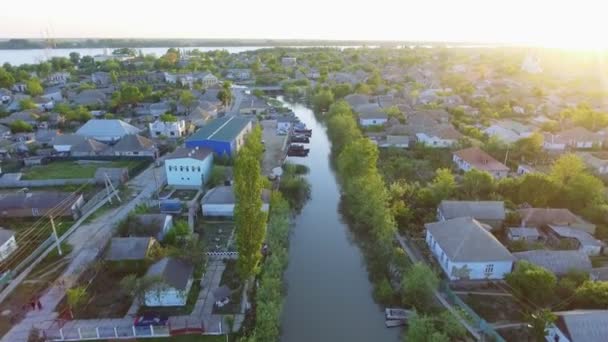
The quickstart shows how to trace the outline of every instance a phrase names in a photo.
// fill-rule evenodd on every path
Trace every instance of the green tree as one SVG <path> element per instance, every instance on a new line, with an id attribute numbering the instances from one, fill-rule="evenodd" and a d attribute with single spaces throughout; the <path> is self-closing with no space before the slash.
<path id="1" fill-rule="evenodd" d="M 160 120 L 163 122 L 176 122 L 178 121 L 177 117 L 169 113 L 165 113 L 160 116 Z"/>
<path id="2" fill-rule="evenodd" d="M 526 315 L 525 318 L 531 328 L 532 335 L 536 341 L 546 341 L 546 337 L 548 333 L 548 329 L 552 323 L 556 321 L 556 317 L 549 309 L 542 309 L 535 312 Z"/>
<path id="3" fill-rule="evenodd" d="M 34 102 L 31 98 L 23 98 L 19 103 L 19 108 L 22 110 L 29 110 L 37 108 L 35 103 Z"/>
<path id="4" fill-rule="evenodd" d="M 123 278 L 120 282 L 120 286 L 121 290 L 132 298 L 136 300 L 140 303 L 144 303 L 146 292 L 150 291 L 154 288 L 158 289 L 158 294 L 163 287 L 162 280 L 161 276 L 149 276 L 139 277 L 135 274 L 130 274 Z"/>
<path id="5" fill-rule="evenodd" d="M 71 109 L 69 105 L 65 103 L 58 103 L 54 108 L 55 111 L 63 115 L 67 114 Z"/>
<path id="6" fill-rule="evenodd" d="M 218 100 L 220 100 L 223 106 L 226 107 L 229 105 L 232 99 L 232 94 L 230 90 L 227 90 L 223 88 L 218 92 L 217 96 Z"/>
<path id="7" fill-rule="evenodd" d="M 453 313 L 448 310 L 444 310 L 446 311 L 442 311 L 438 318 L 438 321 L 440 326 L 440 330 L 449 336 L 451 341 L 456 340 L 461 340 L 467 334 L 467 330 Z"/>
<path id="8" fill-rule="evenodd" d="M 527 137 L 519 140 L 515 142 L 515 151 L 522 157 L 526 160 L 532 160 L 543 154 L 543 145 L 544 137 L 539 133 L 537 132 Z"/>
<path id="9" fill-rule="evenodd" d="M 70 312 L 70 316 L 74 319 L 74 311 L 82 304 L 87 301 L 88 295 L 86 291 L 86 287 L 82 286 L 78 286 L 67 290 L 66 292 L 67 302 Z"/>
<path id="10" fill-rule="evenodd" d="M 43 94 L 44 90 L 39 80 L 35 78 L 29 79 L 31 80 L 26 81 L 27 93 L 32 96 L 38 96 Z"/>
<path id="11" fill-rule="evenodd" d="M 550 174 L 553 180 L 559 184 L 566 185 L 576 176 L 580 174 L 584 173 L 586 167 L 584 163 L 581 158 L 573 154 L 565 154 L 555 161 L 551 169 Z"/>
<path id="12" fill-rule="evenodd" d="M 179 99 L 179 103 L 183 105 L 186 109 L 187 113 L 191 112 L 192 108 L 196 101 L 196 99 L 192 92 L 188 90 L 184 90 L 180 92 Z"/>
<path id="13" fill-rule="evenodd" d="M 246 143 L 237 154 L 234 169 L 234 178 L 235 182 L 234 189 L 236 201 L 235 208 L 236 243 L 239 256 L 237 263 L 237 270 L 242 280 L 248 280 L 256 274 L 258 265 L 261 259 L 261 248 L 265 235 L 265 222 L 266 216 L 262 209 L 262 189 L 263 185 L 260 161 L 263 154 L 263 147 L 261 143 L 261 130 L 257 125 L 247 139 Z"/>
<path id="14" fill-rule="evenodd" d="M 79 64 L 80 60 L 80 54 L 77 52 L 70 52 L 69 57 L 70 60 L 75 66 Z"/>
<path id="15" fill-rule="evenodd" d="M 535 265 L 526 261 L 519 261 L 516 265 L 514 271 L 506 275 L 505 280 L 516 292 L 521 298 L 526 298 L 540 305 L 547 303 L 554 295 L 557 283 L 556 275 L 546 269 Z"/>
<path id="16" fill-rule="evenodd" d="M 417 314 L 408 319 L 408 326 L 404 341 L 429 342 L 446 342 L 450 341 L 449 336 L 438 330 L 432 317 Z"/>
<path id="17" fill-rule="evenodd" d="M 22 120 L 15 120 L 10 124 L 10 128 L 12 133 L 33 132 L 33 127 L 29 124 L 26 122 Z"/>
<path id="18" fill-rule="evenodd" d="M 140 91 L 139 88 L 133 85 L 124 85 L 118 94 L 119 104 L 124 105 L 130 105 L 135 104 L 142 100 L 143 96 Z"/>
<path id="19" fill-rule="evenodd" d="M 578 308 L 595 309 L 605 309 L 608 305 L 608 282 L 604 281 L 585 281 L 582 285 L 575 290 L 575 302 Z"/>
<path id="20" fill-rule="evenodd" d="M 456 186 L 456 182 L 453 174 L 450 169 L 445 168 L 441 168 L 436 170 L 435 178 L 432 181 L 430 185 L 431 192 L 433 193 L 435 200 L 437 204 L 443 200 L 448 199 L 455 194 Z"/>
<path id="21" fill-rule="evenodd" d="M 8 72 L 5 68 L 0 67 L 0 88 L 9 88 L 9 89 L 14 85 L 15 81 L 15 79 L 12 74 Z"/>
<path id="22" fill-rule="evenodd" d="M 343 84 L 339 84 L 335 85 L 332 89 L 335 99 L 341 99 L 348 95 L 352 93 L 352 88 L 350 84 L 345 83 Z"/>
<path id="23" fill-rule="evenodd" d="M 528 203 L 534 207 L 548 207 L 555 201 L 555 197 L 560 193 L 560 185 L 547 175 L 540 173 L 527 173 L 522 179 L 518 187 L 519 189 L 517 194 L 518 198 L 516 199 L 512 198 L 511 200 L 516 203 Z M 538 190 L 542 188 L 542 192 Z"/>
<path id="24" fill-rule="evenodd" d="M 328 89 L 322 89 L 316 93 L 313 97 L 312 102 L 314 110 L 318 113 L 328 111 L 330 107 L 334 101 L 334 94 Z"/>
<path id="25" fill-rule="evenodd" d="M 114 85 L 118 84 L 118 74 L 115 70 L 111 70 L 109 74 L 110 74 L 111 81 Z"/>
<path id="26" fill-rule="evenodd" d="M 477 200 L 485 199 L 489 197 L 494 191 L 495 187 L 494 179 L 491 174 L 485 171 L 481 171 L 476 169 L 472 169 L 465 173 L 463 178 L 462 185 L 462 189 L 464 193 L 469 198 Z"/>
<path id="27" fill-rule="evenodd" d="M 439 278 L 425 263 L 417 262 L 408 268 L 404 274 L 401 283 L 401 290 L 403 299 L 405 303 L 414 307 L 419 310 L 423 310 L 429 307 L 432 302 L 434 291 L 439 287 Z"/>

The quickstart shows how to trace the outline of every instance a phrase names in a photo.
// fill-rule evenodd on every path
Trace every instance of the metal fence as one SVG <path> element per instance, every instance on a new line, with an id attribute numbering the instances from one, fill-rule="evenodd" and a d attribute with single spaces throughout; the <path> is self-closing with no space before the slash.
<path id="1" fill-rule="evenodd" d="M 91 178 L 85 178 L 63 179 L 55 179 L 33 180 L 18 180 L 8 177 L 0 177 L 0 188 L 9 188 L 40 187 L 64 186 L 67 185 L 80 185 L 89 183 L 94 180 Z"/>
<path id="2" fill-rule="evenodd" d="M 44 331 L 44 339 L 52 341 L 77 341 L 88 340 L 111 339 L 153 338 L 154 337 L 169 337 L 171 334 L 169 326 L 164 325 L 132 326 L 111 326 L 77 327 L 64 327 L 56 329 L 48 329 Z"/>
<path id="3" fill-rule="evenodd" d="M 476 327 L 485 335 L 491 337 L 493 341 L 500 342 L 505 342 L 507 341 L 482 318 L 451 290 L 447 282 L 442 282 L 440 288 L 441 293 L 442 293 L 448 302 L 454 306 L 456 306 L 462 310 L 463 318 Z"/>

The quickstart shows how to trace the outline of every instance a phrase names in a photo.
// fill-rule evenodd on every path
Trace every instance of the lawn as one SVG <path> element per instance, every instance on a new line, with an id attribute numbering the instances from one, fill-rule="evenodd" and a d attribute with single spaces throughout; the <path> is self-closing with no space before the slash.
<path id="1" fill-rule="evenodd" d="M 235 314 L 240 313 L 243 288 L 242 285 L 243 285 L 237 272 L 236 264 L 236 260 L 225 260 L 226 267 L 224 271 L 220 282 L 220 286 L 225 285 L 232 291 L 230 298 L 230 302 L 222 307 L 221 308 L 216 306 L 213 307 L 213 314 Z"/>
<path id="2" fill-rule="evenodd" d="M 142 161 L 126 160 L 122 161 L 111 161 L 87 164 L 82 164 L 72 161 L 63 161 L 53 162 L 46 165 L 32 167 L 23 169 L 22 172 L 24 173 L 22 179 L 27 180 L 56 179 L 92 178 L 99 167 L 127 167 L 131 169 L 137 166 Z"/>

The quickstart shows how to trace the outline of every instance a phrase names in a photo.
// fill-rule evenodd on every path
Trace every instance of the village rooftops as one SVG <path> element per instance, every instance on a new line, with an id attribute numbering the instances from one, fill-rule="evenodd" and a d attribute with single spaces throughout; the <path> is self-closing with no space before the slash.
<path id="1" fill-rule="evenodd" d="M 234 116 L 223 116 L 225 117 L 218 118 L 201 127 L 198 131 L 191 136 L 188 140 L 207 140 L 224 141 L 229 142 L 235 139 L 247 126 L 251 121 L 248 117 Z"/>
<path id="2" fill-rule="evenodd" d="M 482 150 L 476 147 L 471 147 L 465 149 L 454 152 L 454 155 L 465 161 L 473 167 L 479 170 L 482 170 L 490 172 L 503 171 L 509 171 L 509 168 Z"/>
<path id="3" fill-rule="evenodd" d="M 202 204 L 231 204 L 235 203 L 235 199 L 234 190 L 232 186 L 217 186 L 206 193 L 202 199 Z M 270 203 L 270 191 L 265 188 L 262 192 L 262 199 L 264 203 Z"/>
<path id="4" fill-rule="evenodd" d="M 577 250 L 530 250 L 532 251 L 517 252 L 512 254 L 519 260 L 524 260 L 536 265 L 544 268 L 558 275 L 562 275 L 567 273 L 572 270 L 579 270 L 589 272 L 592 267 L 591 261 L 589 260 L 588 255 L 581 251 Z"/>
<path id="5" fill-rule="evenodd" d="M 152 149 L 156 147 L 153 141 L 140 135 L 136 134 L 130 134 L 123 137 L 118 143 L 113 146 L 114 151 L 122 152 L 123 151 L 129 152 L 136 151 L 140 151 Z"/>
<path id="6" fill-rule="evenodd" d="M 205 160 L 208 156 L 213 154 L 212 150 L 205 148 L 193 148 L 193 149 L 182 147 L 178 147 L 175 151 L 168 155 L 165 159 L 167 160 L 172 159 L 191 158 L 199 160 Z"/>
<path id="7" fill-rule="evenodd" d="M 583 221 L 567 209 L 561 208 L 525 208 L 517 210 L 522 220 L 522 225 L 529 226 L 539 227 L 550 224 L 561 225 L 569 225 L 583 222 Z"/>
<path id="8" fill-rule="evenodd" d="M 131 134 L 136 134 L 140 132 L 139 129 L 121 120 L 115 119 L 108 120 L 106 119 L 92 119 L 88 121 L 81 127 L 77 130 L 76 134 L 92 138 L 103 137 L 111 137 L 120 136 L 120 137 Z"/>
<path id="9" fill-rule="evenodd" d="M 176 289 L 185 290 L 189 281 L 192 276 L 194 268 L 192 264 L 177 258 L 166 257 L 149 267 L 146 276 L 155 277 L 160 277 L 164 283 Z"/>
<path id="10" fill-rule="evenodd" d="M 507 249 L 489 232 L 476 220 L 470 217 L 461 217 L 444 221 L 425 224 L 425 228 L 429 231 L 440 246 L 452 262 L 514 261 L 515 259 Z"/>
<path id="11" fill-rule="evenodd" d="M 572 310 L 574 311 L 553 312 L 557 318 L 554 324 L 567 337 L 569 342 L 603 342 L 608 341 L 608 310 Z"/>
<path id="12" fill-rule="evenodd" d="M 505 211 L 504 202 L 500 201 L 458 201 L 444 200 L 439 204 L 439 209 L 445 219 L 450 219 L 458 217 L 473 217 L 479 220 L 505 220 Z"/>
<path id="13" fill-rule="evenodd" d="M 118 238 L 112 238 L 106 259 L 110 261 L 135 260 L 143 260 L 147 255 L 150 248 L 157 241 L 151 237 L 120 237 Z"/>
<path id="14" fill-rule="evenodd" d="M 592 246 L 601 247 L 605 245 L 604 243 L 596 239 L 588 233 L 584 231 L 566 226 L 548 225 L 555 233 L 561 237 L 566 238 L 571 238 L 576 240 L 580 242 L 584 246 Z"/>
<path id="15" fill-rule="evenodd" d="M 6 229 L 2 227 L 0 227 L 0 246 L 4 245 L 9 239 L 15 235 L 15 232 L 12 230 Z"/>

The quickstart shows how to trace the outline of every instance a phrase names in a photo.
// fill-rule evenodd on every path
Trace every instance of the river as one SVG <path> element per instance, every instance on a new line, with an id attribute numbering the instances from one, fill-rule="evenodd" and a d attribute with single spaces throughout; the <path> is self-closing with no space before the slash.
<path id="1" fill-rule="evenodd" d="M 290 240 L 289 263 L 285 276 L 288 290 L 282 320 L 282 342 L 340 341 L 357 342 L 379 341 L 386 342 L 398 341 L 400 328 L 387 329 L 384 325 L 384 315 L 380 307 L 372 300 L 372 285 L 369 280 L 364 258 L 339 212 L 340 192 L 335 173 L 330 164 L 330 151 L 331 145 L 324 127 L 316 118 L 312 110 L 300 104 L 286 103 L 307 126 L 313 129 L 309 156 L 305 158 L 290 158 L 293 162 L 306 165 L 311 169 L 307 177 L 312 187 L 311 198 L 296 219 L 296 224 Z"/>

